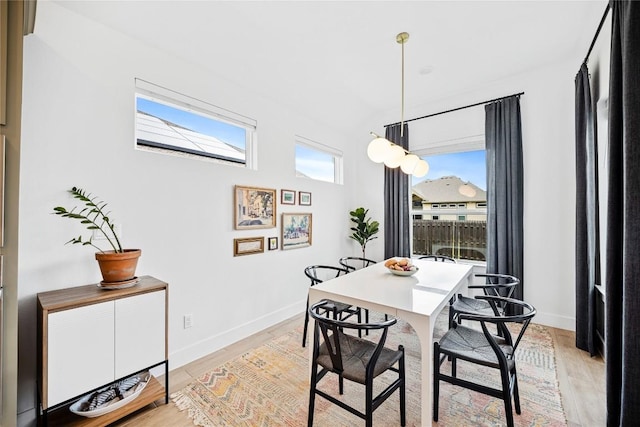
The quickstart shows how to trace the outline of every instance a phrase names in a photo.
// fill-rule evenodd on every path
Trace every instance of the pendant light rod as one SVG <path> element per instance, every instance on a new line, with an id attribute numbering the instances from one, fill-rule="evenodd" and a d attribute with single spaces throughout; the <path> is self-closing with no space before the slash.
<path id="1" fill-rule="evenodd" d="M 409 119 L 402 122 L 406 123 L 423 119 L 439 115 L 456 111 L 468 108 L 486 104 L 498 101 L 514 96 L 521 96 L 526 92 L 522 92 L 493 99 L 472 104 L 443 111 L 426 115 L 420 117 Z M 401 124 L 400 122 L 393 123 L 384 125 L 384 128 Z"/>
<path id="2" fill-rule="evenodd" d="M 424 176 L 428 173 L 429 167 L 428 163 L 402 146 L 404 143 L 404 111 L 405 81 L 404 46 L 410 35 L 404 31 L 396 35 L 396 42 L 400 44 L 402 48 L 401 67 L 401 121 L 400 144 L 395 143 L 386 138 L 379 136 L 372 132 L 369 133 L 375 138 L 368 145 L 367 150 L 367 154 L 370 160 L 376 163 L 383 163 L 387 168 L 392 169 L 398 168 L 406 174 L 419 178 Z"/>
<path id="3" fill-rule="evenodd" d="M 403 138 L 404 122 L 404 102 L 405 86 L 405 82 L 404 75 L 405 77 L 404 58 L 404 46 L 410 35 L 406 32 L 400 32 L 396 37 L 397 43 L 401 44 L 402 51 L 401 60 L 401 134 L 401 138 Z"/>

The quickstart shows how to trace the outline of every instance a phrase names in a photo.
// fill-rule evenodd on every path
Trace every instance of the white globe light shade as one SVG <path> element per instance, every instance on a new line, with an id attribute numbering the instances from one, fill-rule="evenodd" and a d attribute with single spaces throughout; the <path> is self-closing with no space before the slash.
<path id="1" fill-rule="evenodd" d="M 468 184 L 464 184 L 459 187 L 459 193 L 467 197 L 473 197 L 476 195 L 476 191 L 473 187 Z"/>
<path id="2" fill-rule="evenodd" d="M 429 169 L 429 165 L 428 164 L 425 160 L 421 159 L 420 159 L 418 163 L 415 167 L 413 171 L 413 176 L 420 178 L 424 176 L 428 173 Z"/>
<path id="3" fill-rule="evenodd" d="M 400 165 L 402 161 L 405 156 L 405 152 L 403 148 L 397 145 L 392 145 L 388 152 L 387 157 L 384 161 L 385 165 L 390 168 L 396 168 Z"/>
<path id="4" fill-rule="evenodd" d="M 382 163 L 387 156 L 388 152 L 391 147 L 391 143 L 386 139 L 381 137 L 377 137 L 370 142 L 367 149 L 367 154 L 370 160 L 376 163 Z"/>
<path id="5" fill-rule="evenodd" d="M 413 173 L 417 164 L 419 163 L 420 159 L 419 157 L 414 154 L 409 154 L 405 156 L 400 165 L 401 169 L 404 173 L 409 175 Z"/>

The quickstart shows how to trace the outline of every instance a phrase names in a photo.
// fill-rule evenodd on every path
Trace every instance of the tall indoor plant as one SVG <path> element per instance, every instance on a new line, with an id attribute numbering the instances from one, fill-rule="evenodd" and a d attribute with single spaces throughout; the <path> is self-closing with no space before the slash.
<path id="1" fill-rule="evenodd" d="M 102 250 L 94 241 L 95 234 L 83 239 L 82 235 L 71 239 L 66 243 L 78 244 L 91 246 L 98 250 L 95 255 L 103 277 L 103 284 L 116 284 L 130 281 L 135 278 L 135 272 L 138 260 L 141 254 L 141 249 L 123 249 L 119 238 L 115 230 L 115 225 L 110 217 L 110 212 L 106 211 L 107 203 L 78 187 L 74 187 L 68 192 L 85 205 L 81 208 L 75 207 L 69 210 L 60 206 L 54 208 L 53 213 L 62 217 L 80 221 L 92 233 L 97 233 L 102 236 L 110 246 L 111 250 Z"/>
<path id="2" fill-rule="evenodd" d="M 355 225 L 350 229 L 354 232 L 349 237 L 354 240 L 355 240 L 360 244 L 362 252 L 362 258 L 366 258 L 365 254 L 367 243 L 372 240 L 378 237 L 374 235 L 379 232 L 379 222 L 367 217 L 368 209 L 364 209 L 363 207 L 360 207 L 351 212 L 350 210 L 351 220 Z"/>

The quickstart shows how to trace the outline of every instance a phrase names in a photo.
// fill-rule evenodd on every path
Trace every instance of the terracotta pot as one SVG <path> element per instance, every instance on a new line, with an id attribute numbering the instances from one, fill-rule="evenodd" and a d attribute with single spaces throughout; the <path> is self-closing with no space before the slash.
<path id="1" fill-rule="evenodd" d="M 103 283 L 114 283 L 126 281 L 134 278 L 138 259 L 141 255 L 141 249 L 126 249 L 121 253 L 117 253 L 113 251 L 107 251 L 95 254 L 95 257 L 98 262 L 103 278 Z"/>

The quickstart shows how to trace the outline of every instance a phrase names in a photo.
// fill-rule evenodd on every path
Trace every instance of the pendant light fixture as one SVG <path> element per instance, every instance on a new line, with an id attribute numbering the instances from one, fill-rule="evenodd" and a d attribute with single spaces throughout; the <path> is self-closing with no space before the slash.
<path id="1" fill-rule="evenodd" d="M 427 174 L 429 167 L 426 161 L 422 159 L 418 156 L 409 152 L 402 147 L 372 132 L 370 133 L 374 138 L 368 145 L 367 152 L 369 159 L 377 163 L 384 163 L 387 167 L 392 168 L 400 167 L 405 174 L 417 177 L 422 177 Z M 396 40 L 402 47 L 402 74 L 401 97 L 401 131 L 400 138 L 403 139 L 404 123 L 404 45 L 409 37 L 409 33 L 403 32 L 396 35 Z"/>
<path id="2" fill-rule="evenodd" d="M 475 197 L 476 193 L 476 191 L 469 181 L 468 181 L 462 185 L 460 185 L 458 190 L 461 195 L 471 198 L 471 197 Z"/>

